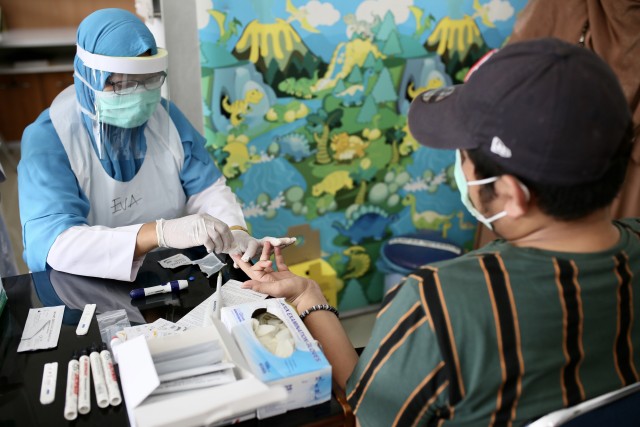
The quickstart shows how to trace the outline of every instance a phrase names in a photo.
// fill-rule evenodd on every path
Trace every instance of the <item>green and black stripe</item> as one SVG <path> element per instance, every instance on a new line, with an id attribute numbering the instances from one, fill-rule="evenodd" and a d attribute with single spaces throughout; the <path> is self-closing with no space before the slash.
<path id="1" fill-rule="evenodd" d="M 584 391 L 579 376 L 579 367 L 584 357 L 581 343 L 583 326 L 582 306 L 580 296 L 580 289 L 577 279 L 578 272 L 573 262 L 558 258 L 554 258 L 557 275 L 557 285 L 559 289 L 560 302 L 563 306 L 565 328 L 563 332 L 564 336 L 565 364 L 562 369 L 561 378 L 563 390 L 563 397 L 565 406 L 571 406 L 585 400 Z"/>
<path id="2" fill-rule="evenodd" d="M 480 260 L 487 277 L 487 287 L 493 303 L 496 331 L 501 353 L 500 357 L 503 362 L 502 382 L 497 400 L 497 405 L 493 420 L 493 426 L 508 426 L 512 422 L 521 389 L 521 380 L 523 373 L 523 367 L 521 361 L 521 352 L 516 312 L 512 302 L 511 292 L 509 284 L 508 276 L 502 265 L 498 255 L 486 255 Z"/>
<path id="3" fill-rule="evenodd" d="M 352 392 L 347 398 L 348 402 L 355 413 L 368 385 L 374 378 L 377 369 L 391 354 L 395 346 L 413 332 L 413 326 L 426 319 L 426 314 L 421 305 L 416 304 L 407 315 L 394 329 L 380 345 L 367 367 L 361 376 L 358 383 Z"/>
<path id="4" fill-rule="evenodd" d="M 638 381 L 638 377 L 633 362 L 633 349 L 630 339 L 630 335 L 633 318 L 633 304 L 632 299 L 631 276 L 627 256 L 618 253 L 615 257 L 616 273 L 620 281 L 617 292 L 618 296 L 618 332 L 615 341 L 615 349 L 616 365 L 618 368 L 618 373 L 624 386 L 629 385 Z"/>
<path id="5" fill-rule="evenodd" d="M 445 365 L 448 378 L 450 382 L 449 398 L 451 407 L 456 405 L 464 396 L 464 388 L 462 380 L 459 373 L 459 366 L 454 337 L 450 335 L 450 327 L 445 302 L 441 300 L 438 288 L 437 273 L 432 270 L 423 270 L 418 273 L 423 278 L 422 285 L 430 316 L 432 320 L 439 344 L 439 346 Z"/>

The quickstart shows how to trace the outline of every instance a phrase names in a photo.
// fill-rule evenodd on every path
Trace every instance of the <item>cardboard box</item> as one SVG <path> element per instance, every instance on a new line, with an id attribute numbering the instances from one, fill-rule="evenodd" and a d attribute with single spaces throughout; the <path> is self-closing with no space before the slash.
<path id="1" fill-rule="evenodd" d="M 213 319 L 213 326 L 193 329 L 180 334 L 146 341 L 142 335 L 114 347 L 114 354 L 118 358 L 122 388 L 131 427 L 207 426 L 227 425 L 255 417 L 257 408 L 283 401 L 288 395 L 283 387 L 270 386 L 261 381 L 252 374 L 245 360 L 230 334 L 218 319 Z M 176 350 L 203 342 L 216 339 L 224 345 L 224 361 L 236 364 L 234 371 L 237 380 L 231 383 L 207 388 L 157 395 L 150 395 L 161 384 L 152 359 L 153 354 Z"/>
<path id="2" fill-rule="evenodd" d="M 230 307 L 223 307 L 221 313 L 222 321 L 234 338 L 254 375 L 270 386 L 283 385 L 289 394 L 286 401 L 261 408 L 257 412 L 258 418 L 264 418 L 280 414 L 292 409 L 301 408 L 325 402 L 331 398 L 331 366 L 297 313 L 281 298 L 253 302 Z M 287 327 L 293 338 L 294 344 L 293 353 L 288 357 L 279 357 L 269 351 L 259 340 L 254 332 L 251 319 L 265 311 L 279 318 Z"/>
<path id="3" fill-rule="evenodd" d="M 297 275 L 310 278 L 318 283 L 325 297 L 330 305 L 334 306 L 338 306 L 337 296 L 344 286 L 343 281 L 337 277 L 336 271 L 328 262 L 321 258 L 321 254 L 320 235 L 318 230 L 314 230 L 307 224 L 289 227 L 287 231 L 287 236 L 294 236 L 298 237 L 300 243 L 295 245 L 295 251 L 291 250 L 285 252 L 285 259 L 290 271 Z"/>
<path id="4" fill-rule="evenodd" d="M 317 282 L 320 287 L 323 294 L 331 306 L 338 306 L 337 295 L 342 288 L 343 284 L 342 280 L 337 278 L 337 273 L 330 264 L 321 258 L 318 258 L 293 265 L 288 266 L 289 270 L 295 274 L 300 276 L 307 277 Z"/>

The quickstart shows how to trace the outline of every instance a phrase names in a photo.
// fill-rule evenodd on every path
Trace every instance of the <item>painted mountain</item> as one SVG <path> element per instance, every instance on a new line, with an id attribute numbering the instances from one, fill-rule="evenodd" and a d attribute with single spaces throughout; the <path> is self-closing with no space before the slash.
<path id="1" fill-rule="evenodd" d="M 279 83 L 291 76 L 311 79 L 323 74 L 327 68 L 327 64 L 311 52 L 291 24 L 282 19 L 276 19 L 275 23 L 263 23 L 257 20 L 251 21 L 244 30 L 231 53 L 240 60 L 248 60 L 254 63 L 264 77 L 266 84 L 274 88 L 279 95 L 286 95 L 277 90 Z"/>

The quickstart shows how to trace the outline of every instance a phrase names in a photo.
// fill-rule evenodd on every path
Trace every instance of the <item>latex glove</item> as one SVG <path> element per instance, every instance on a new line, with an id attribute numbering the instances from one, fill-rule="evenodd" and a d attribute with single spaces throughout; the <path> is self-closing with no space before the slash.
<path id="1" fill-rule="evenodd" d="M 261 239 L 257 239 L 242 230 L 232 230 L 231 232 L 235 241 L 235 246 L 229 254 L 235 254 L 239 253 L 242 254 L 242 260 L 247 262 L 258 254 L 262 252 L 264 243 L 268 241 L 273 246 L 283 248 L 295 242 L 297 238 L 293 237 L 283 237 L 279 238 L 271 237 L 264 237 Z M 234 262 L 234 267 L 238 267 Z"/>
<path id="2" fill-rule="evenodd" d="M 159 246 L 172 248 L 183 249 L 203 245 L 205 246 L 208 252 L 221 253 L 227 253 L 234 247 L 234 239 L 228 226 L 223 222 L 207 214 L 196 214 L 169 220 L 160 219 L 156 221 L 156 232 Z"/>

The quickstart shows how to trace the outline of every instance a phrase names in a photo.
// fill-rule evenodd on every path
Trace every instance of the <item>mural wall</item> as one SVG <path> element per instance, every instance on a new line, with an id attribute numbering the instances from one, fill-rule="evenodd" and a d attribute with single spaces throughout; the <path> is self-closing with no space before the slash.
<path id="1" fill-rule="evenodd" d="M 412 99 L 423 90 L 460 83 L 471 65 L 490 49 L 500 47 L 510 33 L 518 11 L 524 6 L 525 0 L 364 0 L 360 1 L 274 0 L 199 0 L 198 12 L 206 138 L 209 150 L 242 203 L 245 216 L 254 235 L 285 235 L 291 226 L 306 224 L 319 232 L 322 258 L 339 278 L 332 289 L 343 312 L 382 301 L 385 272 L 390 272 L 388 263 L 381 262 L 380 249 L 392 236 L 402 236 L 420 231 L 429 233 L 430 238 L 468 249 L 472 246 L 476 223 L 461 204 L 453 176 L 453 153 L 420 147 L 407 130 L 406 112 Z"/>

